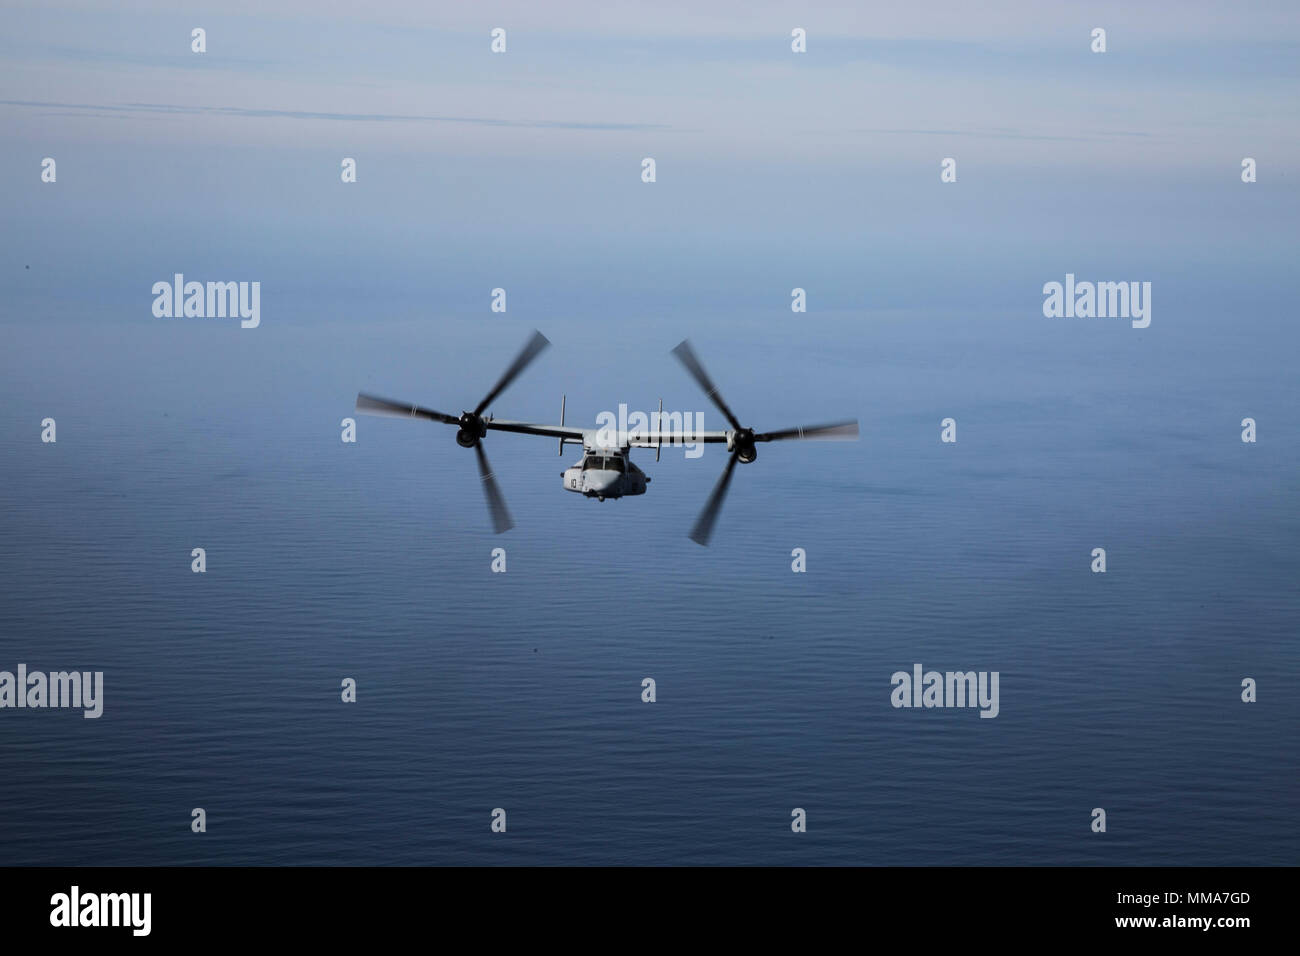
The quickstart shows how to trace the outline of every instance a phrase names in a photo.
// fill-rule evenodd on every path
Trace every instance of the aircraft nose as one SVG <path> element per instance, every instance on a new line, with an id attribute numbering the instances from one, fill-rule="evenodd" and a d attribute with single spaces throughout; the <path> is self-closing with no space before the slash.
<path id="1" fill-rule="evenodd" d="M 618 472 L 610 470 L 591 470 L 586 473 L 586 484 L 589 491 L 600 493 L 611 490 L 617 483 L 620 476 Z"/>

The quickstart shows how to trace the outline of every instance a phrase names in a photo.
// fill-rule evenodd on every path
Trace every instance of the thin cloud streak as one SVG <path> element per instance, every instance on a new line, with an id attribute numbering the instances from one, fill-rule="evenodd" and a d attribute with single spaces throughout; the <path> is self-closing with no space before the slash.
<path id="1" fill-rule="evenodd" d="M 885 128 L 858 128 L 844 131 L 858 134 L 910 135 L 924 135 L 1002 139 L 1055 141 L 1078 141 L 1085 142 L 1097 137 L 1149 137 L 1150 133 L 1126 131 L 1092 131 L 1090 135 L 1076 136 L 1026 133 L 1013 130 L 999 130 L 993 129 L 979 130 Z"/>
<path id="2" fill-rule="evenodd" d="M 667 130 L 672 128 L 663 124 L 527 120 L 511 120 L 497 118 L 365 113 L 341 113 L 225 106 L 189 106 L 173 104 L 130 103 L 119 105 L 67 103 L 20 100 L 0 100 L 0 106 L 71 111 L 90 111 L 115 115 L 155 113 L 193 115 L 220 115 L 261 118 L 316 120 L 351 122 L 396 122 L 441 123 L 502 127 L 594 131 L 624 131 Z"/>

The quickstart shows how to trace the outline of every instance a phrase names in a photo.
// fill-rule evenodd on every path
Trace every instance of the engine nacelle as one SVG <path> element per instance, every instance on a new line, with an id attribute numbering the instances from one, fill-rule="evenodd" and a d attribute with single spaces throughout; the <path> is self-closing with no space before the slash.
<path id="1" fill-rule="evenodd" d="M 476 416 L 471 412 L 464 412 L 460 418 L 460 427 L 455 438 L 459 445 L 466 448 L 472 448 L 486 435 L 487 429 L 486 424 L 481 417 Z"/>
<path id="2" fill-rule="evenodd" d="M 741 431 L 732 432 L 727 435 L 727 448 L 729 452 L 734 452 L 741 463 L 752 463 L 757 457 L 757 452 L 753 437 L 753 430 L 746 429 Z"/>

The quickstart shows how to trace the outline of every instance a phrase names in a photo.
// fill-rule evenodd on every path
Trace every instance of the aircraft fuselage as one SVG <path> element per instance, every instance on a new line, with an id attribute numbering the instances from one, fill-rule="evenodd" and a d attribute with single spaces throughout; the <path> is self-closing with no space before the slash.
<path id="1" fill-rule="evenodd" d="M 650 478 L 630 460 L 629 449 L 625 447 L 618 449 L 584 447 L 583 458 L 562 472 L 564 486 L 566 490 L 599 500 L 644 494 Z"/>

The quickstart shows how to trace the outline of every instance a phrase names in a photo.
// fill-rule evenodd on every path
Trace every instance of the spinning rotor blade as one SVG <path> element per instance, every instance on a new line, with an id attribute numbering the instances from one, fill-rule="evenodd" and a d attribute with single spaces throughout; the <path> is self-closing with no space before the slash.
<path id="1" fill-rule="evenodd" d="M 671 351 L 679 360 L 721 412 L 734 429 L 741 430 L 742 426 L 726 404 L 687 340 L 683 341 Z"/>
<path id="2" fill-rule="evenodd" d="M 479 416 L 522 372 L 550 343 L 543 334 L 535 330 L 533 335 L 495 386 L 479 404 L 474 410 L 474 415 Z"/>
<path id="3" fill-rule="evenodd" d="M 475 444 L 475 448 L 479 472 L 482 480 L 485 495 L 493 523 L 495 533 L 500 534 L 512 528 L 514 524 L 509 514 L 501 491 L 492 472 L 481 442 Z"/>
<path id="4" fill-rule="evenodd" d="M 417 417 L 450 424 L 458 424 L 458 417 L 407 403 L 393 401 L 363 393 L 359 393 L 356 400 L 356 412 L 391 417 Z"/>
<path id="5" fill-rule="evenodd" d="M 854 420 L 819 425 L 790 428 L 778 431 L 756 434 L 753 441 L 805 440 L 847 440 L 856 439 L 859 435 L 858 421 Z"/>
<path id="6" fill-rule="evenodd" d="M 689 537 L 699 545 L 707 547 L 717 517 L 727 492 L 738 457 L 735 453 L 732 453 L 724 470 L 703 509 L 700 513 L 691 531 Z"/>

